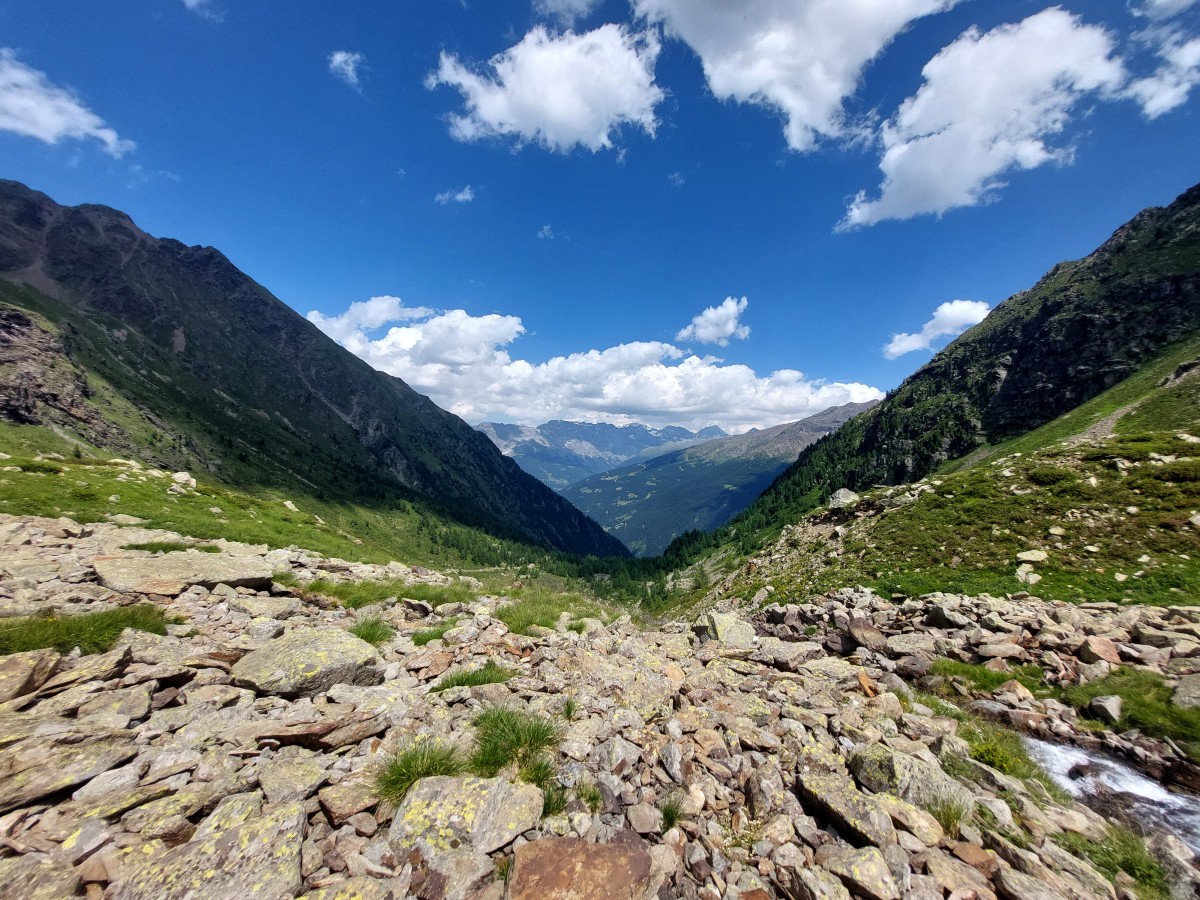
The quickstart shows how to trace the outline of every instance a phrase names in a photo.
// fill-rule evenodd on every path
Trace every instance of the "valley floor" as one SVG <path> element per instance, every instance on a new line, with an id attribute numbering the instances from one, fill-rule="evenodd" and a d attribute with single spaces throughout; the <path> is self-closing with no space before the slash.
<path id="1" fill-rule="evenodd" d="M 1011 898 L 1193 897 L 1200 880 L 1191 849 L 1162 830 L 1143 839 L 1067 795 L 1031 762 L 1011 727 L 1120 752 L 1163 777 L 1196 787 L 1189 728 L 1200 696 L 1200 610 L 941 595 L 892 601 L 860 589 L 836 591 L 818 604 L 768 606 L 755 620 L 714 610 L 699 623 L 661 623 L 649 631 L 595 606 L 543 626 L 513 615 L 524 604 L 418 567 L 349 563 L 300 550 L 192 539 L 144 528 L 0 515 L 0 682 L 0 895 L 15 898 L 339 898 L 701 898 L 705 900 Z M 53 629 L 143 607 L 160 617 L 78 654 Z M 1108 715 L 1124 732 L 1137 714 L 1143 735 L 1116 734 L 1091 721 Z M 359 582 L 394 584 L 395 596 L 372 599 Z M 1128 671 L 1151 680 L 1121 701 Z M 1153 697 L 1176 713 L 1151 722 Z M 60 649 L 26 649 L 41 634 Z M 1096 698 L 1077 693 L 1091 685 L 1106 686 Z"/>

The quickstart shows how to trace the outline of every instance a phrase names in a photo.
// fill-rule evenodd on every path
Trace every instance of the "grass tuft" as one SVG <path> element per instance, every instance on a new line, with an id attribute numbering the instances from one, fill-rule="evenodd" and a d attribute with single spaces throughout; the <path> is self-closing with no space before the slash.
<path id="1" fill-rule="evenodd" d="M 1069 805 L 1071 801 L 1070 795 L 1049 776 L 1030 756 L 1020 735 L 1010 729 L 978 719 L 971 719 L 959 728 L 958 733 L 969 745 L 971 758 L 1009 776 L 1028 782 L 1038 782 L 1056 802 Z"/>
<path id="2" fill-rule="evenodd" d="M 301 587 L 305 594 L 317 594 L 337 599 L 347 608 L 356 609 L 393 598 L 406 598 L 427 602 L 434 607 L 453 602 L 468 602 L 477 596 L 465 584 L 438 585 L 421 583 L 411 584 L 399 579 L 346 582 L 334 582 L 322 579 Z"/>
<path id="3" fill-rule="evenodd" d="M 504 682 L 516 675 L 515 671 L 501 666 L 490 660 L 477 670 L 462 670 L 444 675 L 430 690 L 435 693 L 458 687 L 471 687 Z"/>
<path id="4" fill-rule="evenodd" d="M 960 825 L 969 819 L 971 810 L 959 801 L 948 798 L 943 798 L 927 805 L 925 809 L 939 824 L 948 836 L 956 836 Z"/>
<path id="5" fill-rule="evenodd" d="M 438 776 L 457 776 L 463 774 L 466 769 L 465 761 L 456 749 L 436 740 L 421 740 L 401 749 L 385 762 L 375 777 L 375 788 L 381 799 L 397 806 L 416 782 L 423 778 Z"/>
<path id="6" fill-rule="evenodd" d="M 1004 672 L 996 672 L 983 665 L 966 663 L 944 658 L 935 659 L 931 670 L 932 674 L 947 677 L 961 677 L 980 690 L 990 692 L 994 691 L 1009 680 L 1016 680 L 1032 692 L 1045 692 L 1044 671 L 1038 665 L 1027 665 L 1015 666 Z"/>
<path id="7" fill-rule="evenodd" d="M 1077 708 L 1085 710 L 1092 699 L 1097 696 L 1116 695 L 1122 697 L 1122 718 L 1117 727 L 1122 729 L 1135 728 L 1152 737 L 1169 738 L 1177 742 L 1193 760 L 1200 761 L 1200 709 L 1184 709 L 1170 704 L 1172 689 L 1166 685 L 1162 677 L 1154 673 L 1128 668 L 1118 668 L 1104 678 L 1066 688 L 1064 692 L 1064 700 Z"/>
<path id="8" fill-rule="evenodd" d="M 603 797 L 599 787 L 593 783 L 589 782 L 579 786 L 577 790 L 577 797 L 587 806 L 588 810 L 594 814 L 599 812 L 602 807 L 603 801 Z"/>
<path id="9" fill-rule="evenodd" d="M 476 745 L 470 761 L 471 770 L 484 777 L 493 777 L 506 767 L 515 766 L 518 772 L 532 776 L 544 773 L 539 757 L 557 746 L 563 734 L 559 725 L 550 719 L 527 711 L 503 707 L 492 707 L 478 714 L 474 720 L 476 731 Z"/>
<path id="10" fill-rule="evenodd" d="M 1101 872 L 1112 881 L 1119 872 L 1124 872 L 1136 882 L 1138 893 L 1143 900 L 1165 900 L 1171 895 L 1165 872 L 1160 864 L 1147 849 L 1142 838 L 1126 827 L 1111 825 L 1104 842 L 1094 842 L 1077 833 L 1069 832 L 1053 835 L 1052 839 L 1073 854 L 1087 859 Z"/>
<path id="11" fill-rule="evenodd" d="M 433 627 L 416 631 L 411 635 L 414 645 L 418 647 L 425 646 L 434 640 L 439 640 L 450 630 L 456 626 L 458 619 L 453 618 L 441 624 Z"/>
<path id="12" fill-rule="evenodd" d="M 664 833 L 675 827 L 681 819 L 683 810 L 682 799 L 679 795 L 675 794 L 663 801 L 659 808 L 662 815 L 662 828 Z"/>
<path id="13" fill-rule="evenodd" d="M 161 635 L 166 634 L 167 620 L 159 607 L 146 603 L 131 607 L 79 615 L 52 617 L 37 616 L 0 620 L 0 655 L 51 647 L 65 654 L 78 646 L 83 654 L 103 653 L 113 648 L 123 629 L 130 628 Z"/>
<path id="14" fill-rule="evenodd" d="M 371 644 L 377 646 L 391 639 L 396 633 L 396 629 L 388 623 L 377 617 L 371 617 L 357 623 L 348 629 L 350 633 Z"/>
<path id="15" fill-rule="evenodd" d="M 143 551 L 153 553 L 160 553 L 183 552 L 190 550 L 195 550 L 207 553 L 217 553 L 221 552 L 219 547 L 211 544 L 202 544 L 168 541 L 150 541 L 123 545 L 121 549 L 135 551 Z"/>
<path id="16" fill-rule="evenodd" d="M 553 629 L 564 611 L 574 617 L 602 617 L 603 611 L 598 605 L 578 595 L 526 588 L 522 597 L 515 602 L 501 608 L 496 613 L 496 618 L 503 622 L 512 632 L 525 634 L 534 626 Z"/>

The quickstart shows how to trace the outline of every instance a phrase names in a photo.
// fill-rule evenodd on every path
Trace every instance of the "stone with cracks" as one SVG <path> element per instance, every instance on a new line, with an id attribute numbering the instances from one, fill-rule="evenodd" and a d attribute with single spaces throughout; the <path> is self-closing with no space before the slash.
<path id="1" fill-rule="evenodd" d="M 1181 677 L 1171 697 L 1171 704 L 1177 707 L 1187 709 L 1200 707 L 1200 674 L 1192 674 Z"/>
<path id="2" fill-rule="evenodd" d="M 642 900 L 650 884 L 652 875 L 652 859 L 645 845 L 632 843 L 610 844 L 589 844 L 578 838 L 549 838 L 525 844 L 517 850 L 509 890 L 509 900 Z"/>
<path id="3" fill-rule="evenodd" d="M 272 694 L 285 697 L 308 696 L 324 691 L 336 684 L 375 685 L 384 679 L 379 666 L 379 653 L 372 645 L 345 631 L 334 629 L 321 630 L 309 629 L 293 631 L 242 658 L 233 666 L 230 674 L 235 685 L 251 689 L 260 694 Z"/>
<path id="4" fill-rule="evenodd" d="M 513 784 L 500 778 L 484 779 L 477 778 L 432 777 L 420 780 L 410 791 L 397 811 L 388 835 L 389 844 L 398 855 L 403 856 L 419 846 L 427 856 L 469 848 L 481 853 L 490 853 L 508 844 L 518 835 L 534 826 L 541 817 L 544 796 L 538 788 L 527 784 Z"/>
<path id="5" fill-rule="evenodd" d="M 134 757 L 139 749 L 132 742 L 132 734 L 122 731 L 99 731 L 85 734 L 63 734 L 53 738 L 31 737 L 11 747 L 6 747 L 0 757 L 0 784 L 5 785 L 0 797 L 0 812 L 26 805 L 39 798 L 55 794 L 83 783 Z"/>
<path id="6" fill-rule="evenodd" d="M 233 898 L 295 896 L 302 887 L 301 854 L 305 825 L 304 805 L 290 803 L 225 831 L 214 832 L 204 839 L 187 843 L 147 860 L 113 885 L 105 896 L 109 900 L 229 900 Z"/>
<path id="7" fill-rule="evenodd" d="M 839 857 L 824 864 L 825 868 L 840 879 L 855 894 L 868 900 L 900 900 L 901 894 L 883 856 L 877 848 L 869 847 Z"/>
<path id="8" fill-rule="evenodd" d="M 807 811 L 816 811 L 823 817 L 831 820 L 840 833 L 853 842 L 861 844 L 885 845 L 897 842 L 896 833 L 889 814 L 871 798 L 861 793 L 849 778 L 839 775 L 803 775 L 797 777 L 797 786 Z"/>
<path id="9" fill-rule="evenodd" d="M 855 753 L 849 760 L 849 766 L 860 785 L 875 793 L 890 793 L 928 811 L 948 802 L 968 812 L 974 808 L 974 798 L 970 791 L 948 775 L 939 767 L 903 753 L 896 752 L 881 744 L 874 744 Z"/>
<path id="10" fill-rule="evenodd" d="M 266 588 L 271 584 L 272 567 L 259 557 L 193 552 L 177 552 L 150 557 L 104 556 L 94 557 L 92 564 L 101 583 L 109 589 L 123 593 L 155 594 L 165 596 L 177 596 L 195 584 L 210 588 L 223 584 L 233 587 Z"/>

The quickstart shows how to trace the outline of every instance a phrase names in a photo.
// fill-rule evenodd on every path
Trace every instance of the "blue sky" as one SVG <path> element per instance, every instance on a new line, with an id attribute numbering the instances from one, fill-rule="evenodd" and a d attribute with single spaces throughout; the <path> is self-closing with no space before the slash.
<path id="1" fill-rule="evenodd" d="M 137 0 L 116 4 L 0 1 L 0 176 L 20 180 L 64 203 L 100 202 L 125 210 L 151 233 L 219 248 L 252 277 L 351 349 L 468 419 L 537 422 L 558 418 L 744 428 L 785 422 L 893 387 L 959 331 L 1061 260 L 1085 255 L 1139 209 L 1168 202 L 1200 178 L 1200 4 L 1195 0 L 1075 0 L 1058 6 L 1022 0 L 461 0 L 392 0 L 354 3 Z"/>

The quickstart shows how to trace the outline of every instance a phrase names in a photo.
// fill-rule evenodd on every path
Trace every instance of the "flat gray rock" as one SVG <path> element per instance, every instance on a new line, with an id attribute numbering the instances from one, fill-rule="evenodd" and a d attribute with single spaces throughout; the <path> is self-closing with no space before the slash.
<path id="1" fill-rule="evenodd" d="M 122 556 L 97 556 L 91 562 L 101 583 L 109 589 L 123 593 L 135 593 L 177 596 L 195 584 L 210 588 L 222 583 L 233 587 L 266 588 L 271 584 L 272 567 L 259 557 L 237 557 L 196 551 L 167 553 L 157 556 L 132 557 Z"/>
<path id="2" fill-rule="evenodd" d="M 307 696 L 321 692 L 336 684 L 372 685 L 380 683 L 383 679 L 378 652 L 372 645 L 341 629 L 309 629 L 293 631 L 246 655 L 233 666 L 230 672 L 234 685 L 251 689 L 260 694 L 272 694 L 286 697 Z"/>
<path id="3" fill-rule="evenodd" d="M 903 753 L 896 752 L 881 744 L 874 744 L 854 754 L 849 761 L 849 766 L 860 785 L 875 793 L 890 793 L 927 811 L 948 803 L 961 807 L 968 814 L 975 806 L 974 795 L 938 767 Z"/>

